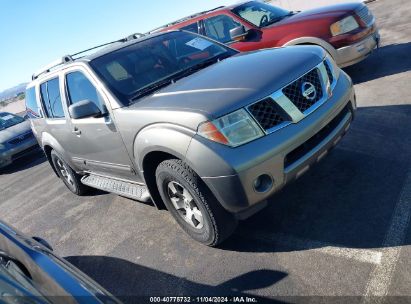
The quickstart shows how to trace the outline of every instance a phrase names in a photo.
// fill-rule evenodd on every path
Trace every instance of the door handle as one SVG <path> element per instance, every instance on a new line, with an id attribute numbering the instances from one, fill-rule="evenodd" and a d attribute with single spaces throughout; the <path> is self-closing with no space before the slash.
<path id="1" fill-rule="evenodd" d="M 78 136 L 81 135 L 81 130 L 80 130 L 76 127 L 74 127 L 72 131 L 72 133 L 73 133 Z"/>

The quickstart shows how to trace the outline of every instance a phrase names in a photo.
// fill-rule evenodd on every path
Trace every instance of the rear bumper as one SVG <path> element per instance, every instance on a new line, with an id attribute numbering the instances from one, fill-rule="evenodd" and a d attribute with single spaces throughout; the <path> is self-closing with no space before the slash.
<path id="1" fill-rule="evenodd" d="M 14 161 L 29 154 L 37 152 L 41 150 L 36 139 L 33 136 L 33 138 L 22 143 L 15 147 L 5 150 L 7 151 L 0 152 L 0 168 L 4 167 L 10 164 Z"/>
<path id="2" fill-rule="evenodd" d="M 312 113 L 299 122 L 294 124 L 242 146 L 233 149 L 221 146 L 217 147 L 218 151 L 209 149 L 206 143 L 201 142 L 200 138 L 194 137 L 187 154 L 188 161 L 200 176 L 223 206 L 229 212 L 237 214 L 240 219 L 253 214 L 253 210 L 258 211 L 259 206 L 264 206 L 263 202 L 286 185 L 300 176 L 325 156 L 330 149 L 336 145 L 349 128 L 356 108 L 355 96 L 351 81 L 342 71 L 331 98 Z M 255 179 L 264 174 L 272 178 L 273 184 L 263 192 L 256 190 L 254 186 Z M 207 174 L 211 167 L 213 171 L 218 171 L 219 176 L 211 176 Z M 199 164 L 203 159 L 203 165 Z"/>
<path id="3" fill-rule="evenodd" d="M 336 50 L 337 56 L 336 60 L 338 65 L 341 67 L 346 67 L 357 63 L 363 60 L 371 54 L 375 48 L 379 46 L 380 40 L 380 36 L 378 31 L 375 32 L 368 36 L 364 39 L 354 44 L 340 48 Z"/>

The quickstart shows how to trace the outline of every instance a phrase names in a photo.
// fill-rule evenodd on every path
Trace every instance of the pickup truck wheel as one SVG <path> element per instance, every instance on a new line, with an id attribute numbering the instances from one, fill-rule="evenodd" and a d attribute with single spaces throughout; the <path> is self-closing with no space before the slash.
<path id="1" fill-rule="evenodd" d="M 88 187 L 81 183 L 81 176 L 74 172 L 74 170 L 64 161 L 62 157 L 57 154 L 53 149 L 51 152 L 51 158 L 58 175 L 70 191 L 79 196 L 83 195 L 88 191 Z"/>
<path id="2" fill-rule="evenodd" d="M 224 209 L 210 191 L 201 179 L 187 164 L 180 160 L 176 159 L 170 159 L 159 164 L 156 171 L 156 183 L 161 196 L 167 208 L 182 228 L 194 239 L 208 246 L 215 246 L 219 244 L 231 235 L 234 231 L 237 225 L 237 221 L 234 216 Z"/>

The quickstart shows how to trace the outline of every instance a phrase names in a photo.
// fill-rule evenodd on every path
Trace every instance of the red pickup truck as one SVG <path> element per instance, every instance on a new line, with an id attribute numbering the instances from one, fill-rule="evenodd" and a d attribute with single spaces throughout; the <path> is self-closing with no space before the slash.
<path id="1" fill-rule="evenodd" d="M 366 5 L 359 3 L 349 3 L 323 7 L 304 11 L 290 11 L 257 1 L 250 1 L 244 3 L 218 8 L 189 16 L 156 29 L 150 32 L 180 29 L 198 33 L 227 44 L 240 51 L 250 51 L 259 49 L 295 45 L 305 45 L 309 44 L 322 46 L 334 59 L 340 67 L 345 67 L 356 63 L 366 58 L 379 44 L 380 38 L 374 17 Z"/>

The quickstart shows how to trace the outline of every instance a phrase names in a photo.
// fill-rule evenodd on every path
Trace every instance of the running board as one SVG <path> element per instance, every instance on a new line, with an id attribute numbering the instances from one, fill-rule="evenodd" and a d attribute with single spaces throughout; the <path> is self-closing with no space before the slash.
<path id="1" fill-rule="evenodd" d="M 105 177 L 90 174 L 82 177 L 81 182 L 85 185 L 102 190 L 108 192 L 114 193 L 121 196 L 144 202 L 149 202 L 151 198 L 149 193 L 146 187 L 144 186 L 122 181 L 117 180 Z"/>

